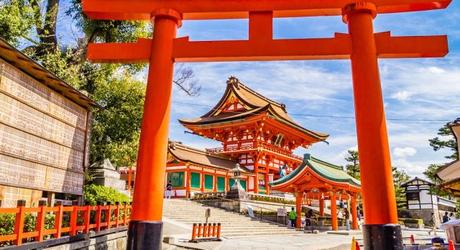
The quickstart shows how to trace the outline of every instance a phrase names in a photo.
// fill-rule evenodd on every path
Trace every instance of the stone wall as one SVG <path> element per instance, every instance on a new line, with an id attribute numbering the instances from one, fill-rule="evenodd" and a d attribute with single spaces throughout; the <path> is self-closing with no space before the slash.
<path id="1" fill-rule="evenodd" d="M 127 245 L 127 231 L 123 231 L 115 233 L 103 235 L 96 237 L 92 237 L 89 239 L 72 243 L 65 244 L 51 247 L 42 249 L 53 250 L 104 250 L 108 249 L 113 250 L 125 250 Z"/>

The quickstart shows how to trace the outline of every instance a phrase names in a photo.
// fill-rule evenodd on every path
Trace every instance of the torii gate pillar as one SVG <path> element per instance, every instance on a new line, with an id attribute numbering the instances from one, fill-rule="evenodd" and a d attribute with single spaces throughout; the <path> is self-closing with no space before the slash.
<path id="1" fill-rule="evenodd" d="M 361 177 L 365 223 L 363 227 L 364 243 L 367 249 L 403 249 L 402 242 L 401 228 L 398 224 L 397 210 L 396 206 L 388 139 L 382 92 L 379 74 L 376 44 L 373 29 L 373 20 L 377 12 L 374 4 L 367 2 L 360 2 L 346 6 L 343 10 L 343 18 L 348 25 L 352 46 L 351 60 L 352 64 L 353 86 L 357 134 L 359 157 L 360 161 Z"/>
<path id="2" fill-rule="evenodd" d="M 162 213 L 164 188 L 165 164 L 167 157 L 168 136 L 172 90 L 173 70 L 173 60 L 172 56 L 173 42 L 176 36 L 177 27 L 180 23 L 181 15 L 175 11 L 162 9 L 152 13 L 152 21 L 155 28 L 152 39 L 148 79 L 141 130 L 135 187 L 133 201 L 133 211 L 129 225 L 127 249 L 161 249 L 162 235 Z"/>

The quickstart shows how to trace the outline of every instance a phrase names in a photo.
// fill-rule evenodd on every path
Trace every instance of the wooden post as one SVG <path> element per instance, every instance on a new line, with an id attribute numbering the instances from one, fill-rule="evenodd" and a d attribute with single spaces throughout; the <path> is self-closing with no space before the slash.
<path id="1" fill-rule="evenodd" d="M 38 231 L 38 236 L 35 237 L 35 241 L 41 242 L 42 240 L 43 242 L 44 232 L 45 228 L 44 227 L 46 212 L 47 201 L 41 200 L 39 202 L 39 211 L 37 214 L 37 221 L 35 227 L 35 231 Z"/>
<path id="2" fill-rule="evenodd" d="M 319 200 L 319 214 L 320 216 L 324 216 L 324 198 L 320 197 Z"/>
<path id="3" fill-rule="evenodd" d="M 76 205 L 72 206 L 72 209 L 70 221 L 70 233 L 69 231 L 70 236 L 75 236 L 77 231 L 78 211 L 79 213 L 78 208 L 80 208 Z"/>
<path id="4" fill-rule="evenodd" d="M 302 210 L 303 192 L 297 192 L 296 195 L 296 211 L 297 215 L 296 224 L 296 228 L 299 229 L 301 228 Z"/>
<path id="5" fill-rule="evenodd" d="M 376 44 L 373 26 L 373 19 L 376 15 L 378 8 L 371 2 L 357 2 L 343 7 L 344 20 L 348 22 L 348 27 L 351 39 L 352 49 L 351 57 L 356 124 L 360 166 L 361 184 L 364 206 L 365 224 L 363 228 L 364 238 L 364 245 L 370 249 L 403 249 L 401 229 L 398 223 L 397 211 L 387 130 L 382 91 L 379 73 Z"/>
<path id="6" fill-rule="evenodd" d="M 59 238 L 61 237 L 62 229 L 63 211 L 63 206 L 62 202 L 56 202 L 56 205 L 55 205 L 58 209 L 59 210 L 55 212 L 55 226 L 56 232 L 54 235 L 55 238 Z"/>
<path id="7" fill-rule="evenodd" d="M 86 207 L 85 205 L 84 221 L 84 225 L 85 225 L 84 229 L 84 233 L 88 234 L 90 231 L 90 226 L 91 222 L 90 224 L 91 212 L 91 207 L 92 206 L 88 205 Z"/>
<path id="8" fill-rule="evenodd" d="M 351 202 L 350 207 L 351 205 L 352 222 L 352 228 L 353 230 L 357 230 L 359 229 L 358 225 L 357 210 L 357 205 L 356 194 L 353 194 L 351 198 Z"/>
<path id="9" fill-rule="evenodd" d="M 332 191 L 331 192 L 331 213 L 331 221 L 332 229 L 333 231 L 337 231 L 338 229 L 337 208 L 337 202 L 336 191 L 334 190 Z"/>
<path id="10" fill-rule="evenodd" d="M 115 214 L 116 218 L 115 223 L 115 227 L 117 227 L 118 229 L 119 223 L 120 207 L 120 202 L 116 202 L 115 205 L 116 203 Z"/>
<path id="11" fill-rule="evenodd" d="M 190 240 L 194 241 L 196 238 L 197 224 L 195 223 L 193 223 L 192 232 L 192 239 Z"/>
<path id="12" fill-rule="evenodd" d="M 108 229 L 110 229 L 111 225 L 111 215 L 112 207 L 110 202 L 107 202 L 106 216 L 107 228 Z"/>
<path id="13" fill-rule="evenodd" d="M 19 210 L 16 215 L 15 219 L 15 223 L 14 232 L 16 235 L 16 239 L 14 242 L 14 244 L 18 246 L 22 245 L 23 232 L 25 215 L 25 211 L 26 201 L 24 200 L 18 200 L 17 203 L 17 207 Z"/>
<path id="14" fill-rule="evenodd" d="M 96 219 L 95 217 L 96 226 L 95 231 L 98 232 L 100 231 L 101 227 L 102 208 L 103 204 L 98 202 L 96 212 Z"/>
<path id="15" fill-rule="evenodd" d="M 217 238 L 220 239 L 221 231 L 221 223 L 218 223 L 217 226 Z"/>

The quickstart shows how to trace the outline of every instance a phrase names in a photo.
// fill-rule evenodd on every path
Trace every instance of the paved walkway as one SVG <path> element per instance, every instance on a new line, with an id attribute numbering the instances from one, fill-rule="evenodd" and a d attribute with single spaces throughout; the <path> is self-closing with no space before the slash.
<path id="1" fill-rule="evenodd" d="M 325 233 L 313 234 L 307 233 L 300 235 L 280 235 L 252 236 L 226 239 L 225 237 L 221 242 L 211 242 L 189 243 L 191 232 L 187 227 L 173 221 L 166 221 L 164 228 L 164 236 L 167 237 L 169 236 L 174 237 L 176 242 L 172 245 L 164 243 L 163 250 L 184 249 L 222 250 L 297 250 L 301 249 L 312 250 L 346 250 L 350 249 L 352 238 L 353 236 L 362 243 L 362 236 L 359 231 L 352 232 L 348 235 L 344 234 L 329 234 Z M 427 235 L 429 230 L 403 230 L 403 237 L 407 237 L 414 235 L 417 243 L 426 243 L 432 236 Z M 438 231 L 438 236 L 445 238 L 445 233 Z"/>

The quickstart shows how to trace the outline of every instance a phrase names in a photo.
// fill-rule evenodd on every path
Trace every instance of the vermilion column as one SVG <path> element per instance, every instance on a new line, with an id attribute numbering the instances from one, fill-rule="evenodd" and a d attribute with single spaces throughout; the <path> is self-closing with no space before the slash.
<path id="1" fill-rule="evenodd" d="M 332 230 L 337 231 L 338 229 L 337 209 L 337 207 L 336 192 L 332 190 L 330 198 L 331 202 L 331 220 Z"/>
<path id="2" fill-rule="evenodd" d="M 319 214 L 320 216 L 324 216 L 324 199 L 320 197 L 319 202 Z"/>
<path id="3" fill-rule="evenodd" d="M 353 230 L 357 230 L 358 229 L 357 212 L 357 205 L 356 194 L 353 194 L 351 198 L 351 202 L 350 207 L 351 205 L 352 221 L 352 228 Z"/>
<path id="4" fill-rule="evenodd" d="M 160 10 L 152 14 L 154 27 L 148 78 L 141 131 L 133 204 L 133 208 L 128 235 L 128 249 L 161 249 L 162 235 L 162 213 L 168 138 L 168 130 L 169 124 L 173 74 L 173 61 L 172 56 L 173 42 L 180 19 L 180 14 L 171 10 Z"/>
<path id="5" fill-rule="evenodd" d="M 395 196 L 392 177 L 392 172 L 384 108 L 379 73 L 376 47 L 373 30 L 373 19 L 376 14 L 376 7 L 371 3 L 359 2 L 346 6 L 343 11 L 344 19 L 348 24 L 352 45 L 352 52 L 351 56 L 355 110 L 361 177 L 365 222 L 363 229 L 364 237 L 364 244 L 367 249 L 402 249 L 401 231 L 397 221 L 397 214 Z"/>
<path id="6" fill-rule="evenodd" d="M 296 211 L 297 215 L 296 224 L 296 228 L 301 228 L 302 209 L 303 193 L 304 192 L 297 192 L 296 195 Z"/>

